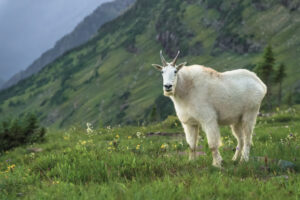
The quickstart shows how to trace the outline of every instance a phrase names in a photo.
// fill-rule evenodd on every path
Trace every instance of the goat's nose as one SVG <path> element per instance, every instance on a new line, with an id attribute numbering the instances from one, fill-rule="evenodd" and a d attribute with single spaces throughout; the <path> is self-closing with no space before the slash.
<path id="1" fill-rule="evenodd" d="M 167 89 L 171 89 L 173 87 L 171 86 L 173 85 L 167 84 L 163 86 Z"/>

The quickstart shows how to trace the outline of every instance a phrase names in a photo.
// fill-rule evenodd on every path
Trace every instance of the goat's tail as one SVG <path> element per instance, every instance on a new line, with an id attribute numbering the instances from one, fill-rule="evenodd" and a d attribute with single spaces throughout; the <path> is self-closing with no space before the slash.
<path id="1" fill-rule="evenodd" d="M 263 81 L 253 72 L 251 73 L 253 73 L 255 78 L 260 84 L 262 88 L 263 94 L 263 98 L 267 93 L 267 87 Z"/>

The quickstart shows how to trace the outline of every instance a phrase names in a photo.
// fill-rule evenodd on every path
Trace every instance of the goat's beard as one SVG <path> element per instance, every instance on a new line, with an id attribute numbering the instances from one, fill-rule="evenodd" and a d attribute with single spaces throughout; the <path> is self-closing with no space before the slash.
<path id="1" fill-rule="evenodd" d="M 167 96 L 168 97 L 173 95 L 174 93 L 174 91 L 173 90 L 169 91 L 164 90 L 164 96 Z"/>

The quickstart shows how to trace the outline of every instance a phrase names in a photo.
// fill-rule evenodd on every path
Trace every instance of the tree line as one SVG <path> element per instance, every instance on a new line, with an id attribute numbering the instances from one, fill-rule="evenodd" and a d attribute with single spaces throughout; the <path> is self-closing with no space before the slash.
<path id="1" fill-rule="evenodd" d="M 40 126 L 37 118 L 36 115 L 32 114 L 33 113 L 29 113 L 21 117 L 14 119 L 8 119 L 4 121 L 0 122 L 0 154 L 1 156 L 1 152 L 23 145 L 27 144 L 31 144 L 44 141 L 45 137 L 46 130 L 45 128 Z"/>
<path id="2" fill-rule="evenodd" d="M 276 60 L 274 56 L 273 50 L 271 45 L 268 45 L 265 49 L 262 58 L 261 62 L 259 62 L 256 66 L 254 70 L 261 79 L 266 85 L 268 90 L 266 97 L 265 105 L 267 109 L 272 109 L 274 105 L 279 106 L 282 104 L 282 84 L 286 77 L 286 66 L 284 63 L 276 64 Z"/>

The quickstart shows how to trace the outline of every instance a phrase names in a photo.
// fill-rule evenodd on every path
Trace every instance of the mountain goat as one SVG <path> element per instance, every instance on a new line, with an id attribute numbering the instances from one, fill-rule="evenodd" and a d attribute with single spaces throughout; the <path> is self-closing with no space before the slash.
<path id="1" fill-rule="evenodd" d="M 240 156 L 241 161 L 249 161 L 250 148 L 252 139 L 252 134 L 261 103 L 267 91 L 266 85 L 252 72 L 244 69 L 240 69 L 221 73 L 209 68 L 199 65 L 184 66 L 187 63 L 176 65 L 179 52 L 171 63 L 166 62 L 161 51 L 160 54 L 163 66 L 153 64 L 153 66 L 161 72 L 163 77 L 163 87 L 164 95 L 170 97 L 174 104 L 177 115 L 183 126 L 187 142 L 190 147 L 189 159 L 192 160 L 196 158 L 196 150 L 198 138 L 198 132 L 200 124 L 206 135 L 209 147 L 211 149 L 213 158 L 213 166 L 221 167 L 222 159 L 218 149 L 221 143 L 219 125 L 230 125 L 234 136 L 237 140 L 237 145 L 233 160 L 237 160 Z"/>

